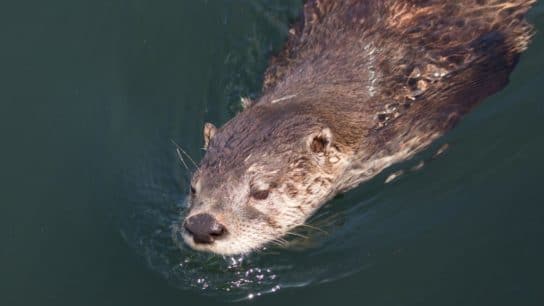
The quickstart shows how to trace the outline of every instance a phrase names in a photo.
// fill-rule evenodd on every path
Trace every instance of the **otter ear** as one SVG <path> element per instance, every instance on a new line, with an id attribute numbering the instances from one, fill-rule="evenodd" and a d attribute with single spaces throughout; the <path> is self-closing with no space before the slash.
<path id="1" fill-rule="evenodd" d="M 254 102 L 253 100 L 247 97 L 242 97 L 240 102 L 243 109 L 244 110 L 245 110 L 253 106 Z"/>
<path id="2" fill-rule="evenodd" d="M 206 150 L 208 147 L 210 140 L 215 136 L 217 129 L 212 123 L 205 123 L 204 126 L 203 134 L 204 136 L 204 149 Z"/>
<path id="3" fill-rule="evenodd" d="M 309 137 L 308 144 L 309 150 L 314 153 L 323 153 L 325 154 L 330 153 L 333 139 L 332 131 L 328 128 L 323 128 L 320 132 L 313 134 Z"/>

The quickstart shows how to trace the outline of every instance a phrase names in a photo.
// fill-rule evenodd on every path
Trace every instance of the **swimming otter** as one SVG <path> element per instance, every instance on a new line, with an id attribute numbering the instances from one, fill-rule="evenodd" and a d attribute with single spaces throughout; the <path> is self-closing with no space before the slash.
<path id="1" fill-rule="evenodd" d="M 432 0 L 313 0 L 305 3 L 301 19 L 289 32 L 289 37 L 282 52 L 272 58 L 265 75 L 262 96 L 255 102 L 244 100 L 245 109 L 219 129 L 210 124 L 204 126 L 204 140 L 207 151 L 192 179 L 190 203 L 184 223 L 183 239 L 194 249 L 221 254 L 236 254 L 249 252 L 278 239 L 306 221 L 320 206 L 335 195 L 370 179 L 392 164 L 408 159 L 453 127 L 455 123 L 481 100 L 504 87 L 522 52 L 526 49 L 534 30 L 523 18 L 535 0 L 462 0 L 454 1 Z"/>

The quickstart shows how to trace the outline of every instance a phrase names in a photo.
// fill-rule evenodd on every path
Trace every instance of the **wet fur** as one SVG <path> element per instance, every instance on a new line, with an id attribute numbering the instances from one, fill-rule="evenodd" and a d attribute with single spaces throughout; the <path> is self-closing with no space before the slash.
<path id="1" fill-rule="evenodd" d="M 523 18 L 534 0 L 463 0 L 459 1 L 405 0 L 366 1 L 360 0 L 315 0 L 306 2 L 300 20 L 291 29 L 284 49 L 271 60 L 265 75 L 262 95 L 256 102 L 246 101 L 246 109 L 214 133 L 207 144 L 208 151 L 192 181 L 199 191 L 192 199 L 190 215 L 202 212 L 212 213 L 230 229 L 229 238 L 212 246 L 197 246 L 186 236 L 186 241 L 197 249 L 226 254 L 248 252 L 284 235 L 294 227 L 301 224 L 319 207 L 337 193 L 347 190 L 373 177 L 392 164 L 408 159 L 453 127 L 460 118 L 486 97 L 504 87 L 522 52 L 528 47 L 533 31 Z M 263 202 L 250 198 L 254 188 L 266 188 L 272 191 L 270 198 Z"/>

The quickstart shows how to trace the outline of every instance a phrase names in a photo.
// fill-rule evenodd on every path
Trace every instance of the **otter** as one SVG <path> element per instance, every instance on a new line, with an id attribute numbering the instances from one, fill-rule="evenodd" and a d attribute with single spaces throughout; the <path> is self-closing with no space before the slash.
<path id="1" fill-rule="evenodd" d="M 369 180 L 391 165 L 408 159 L 424 149 L 450 129 L 479 102 L 504 87 L 522 52 L 527 48 L 534 30 L 524 17 L 535 0 L 312 0 L 305 2 L 300 18 L 290 29 L 284 48 L 271 59 L 265 72 L 262 93 L 256 101 L 243 99 L 244 109 L 220 128 L 208 123 L 204 126 L 204 144 L 206 152 L 191 180 L 189 203 L 183 223 L 182 237 L 193 249 L 225 255 L 248 253 L 280 239 L 305 221 L 321 206 L 336 195 Z"/>

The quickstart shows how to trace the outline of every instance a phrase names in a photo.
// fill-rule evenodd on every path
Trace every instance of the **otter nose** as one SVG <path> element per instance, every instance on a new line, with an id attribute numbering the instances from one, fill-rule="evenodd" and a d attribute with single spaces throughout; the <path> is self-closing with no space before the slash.
<path id="1" fill-rule="evenodd" d="M 214 217 L 209 214 L 204 213 L 192 216 L 185 221 L 184 226 L 185 228 L 193 237 L 194 242 L 197 243 L 208 244 L 213 242 L 217 238 L 223 235 L 226 231 L 225 227 L 217 221 Z"/>

